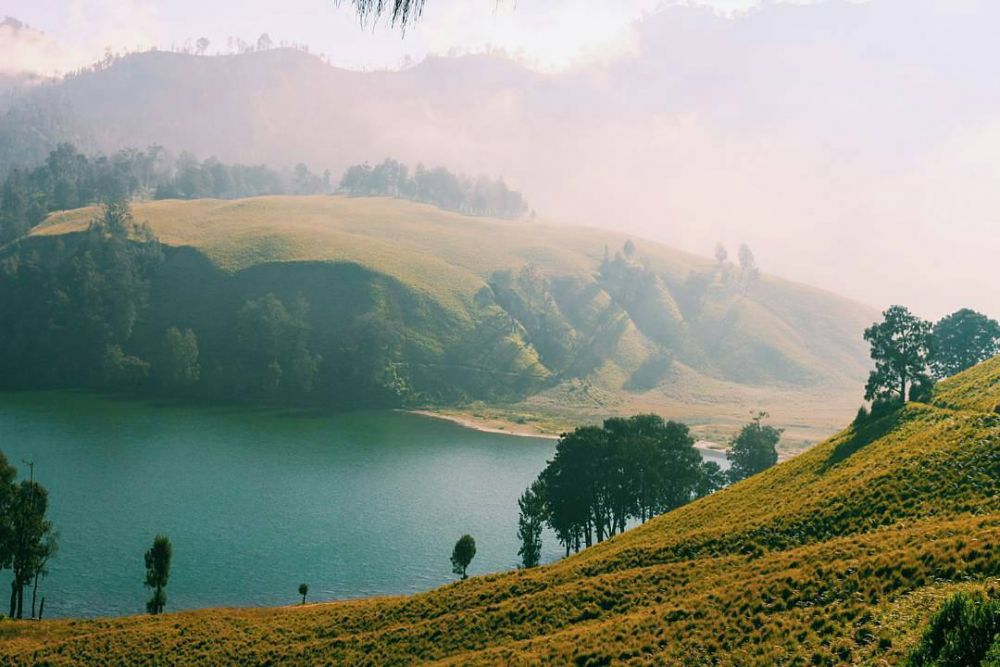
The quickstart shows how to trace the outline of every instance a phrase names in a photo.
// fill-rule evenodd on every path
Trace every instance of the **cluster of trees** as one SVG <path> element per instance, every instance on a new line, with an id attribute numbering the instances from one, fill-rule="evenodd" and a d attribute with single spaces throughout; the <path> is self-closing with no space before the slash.
<path id="1" fill-rule="evenodd" d="M 100 155 L 89 158 L 69 143 L 63 143 L 50 153 L 44 163 L 33 169 L 14 168 L 7 173 L 0 189 L 0 243 L 20 237 L 54 211 L 67 210 L 98 203 L 135 198 L 174 198 L 187 199 L 207 197 L 226 199 L 271 194 L 315 194 L 331 192 L 330 172 L 319 175 L 312 173 L 305 164 L 299 164 L 288 174 L 263 166 L 227 165 L 214 158 L 201 161 L 188 152 L 175 156 L 159 146 L 152 146 L 145 150 L 124 149 L 110 156 Z"/>
<path id="2" fill-rule="evenodd" d="M 329 170 L 320 175 L 313 174 L 305 164 L 299 163 L 289 175 L 262 165 L 227 165 L 214 158 L 201 161 L 189 153 L 182 153 L 177 159 L 172 168 L 156 186 L 153 199 L 188 199 L 207 198 L 230 199 L 262 195 L 283 194 L 303 195 L 328 193 L 331 189 Z"/>
<path id="3" fill-rule="evenodd" d="M 916 316 L 903 306 L 895 305 L 882 312 L 882 321 L 875 323 L 865 331 L 864 337 L 871 345 L 871 356 L 875 364 L 866 384 L 865 401 L 872 401 L 874 406 L 894 404 L 908 400 L 923 401 L 929 398 L 934 382 L 965 370 L 1000 353 L 1000 323 L 971 309 L 961 309 L 933 324 Z"/>
<path id="4" fill-rule="evenodd" d="M 528 487 L 520 499 L 519 536 L 523 545 L 519 553 L 526 568 L 537 564 L 541 546 L 541 530 L 544 523 L 551 528 L 567 553 L 601 541 L 623 531 L 631 520 L 643 521 L 722 487 L 726 480 L 719 466 L 712 462 L 703 462 L 686 425 L 667 421 L 655 415 L 639 415 L 629 418 L 606 419 L 602 426 L 583 426 L 563 435 L 558 442 L 555 455 L 533 484 Z"/>
<path id="5" fill-rule="evenodd" d="M 510 189 L 502 179 L 494 179 L 484 176 L 473 178 L 454 173 L 443 167 L 428 169 L 419 163 L 411 173 L 408 166 L 393 159 L 388 158 L 373 167 L 366 163 L 348 168 L 342 176 L 339 186 L 340 191 L 357 196 L 369 196 L 373 195 L 399 197 L 433 204 L 445 209 L 472 215 L 489 216 L 505 218 L 520 218 L 528 212 L 528 205 L 520 192 Z"/>
<path id="6" fill-rule="evenodd" d="M 149 374 L 149 362 L 124 352 L 137 323 L 148 304 L 150 275 L 162 261 L 160 246 L 147 227 L 135 223 L 127 204 L 118 201 L 107 204 L 73 247 L 58 247 L 65 256 L 45 260 L 36 253 L 11 254 L 0 260 L 0 338 L 6 342 L 0 353 L 0 376 L 6 382 L 22 386 L 38 386 L 66 384 L 93 385 L 133 382 Z"/>
<path id="7" fill-rule="evenodd" d="M 27 586 L 32 588 L 30 617 L 35 618 L 39 579 L 47 573 L 47 563 L 55 555 L 57 546 L 52 524 L 46 517 L 48 506 L 48 494 L 45 488 L 34 480 L 32 464 L 28 464 L 32 469 L 29 479 L 17 481 L 17 471 L 0 451 L 0 570 L 10 569 L 12 573 L 9 613 L 10 618 L 23 618 L 25 611 L 24 593 Z M 44 597 L 37 615 L 40 619 L 44 609 Z"/>
<path id="8" fill-rule="evenodd" d="M 0 187 L 0 244 L 21 237 L 52 212 L 77 208 L 97 203 L 136 199 L 186 199 L 207 198 L 230 199 L 255 196 L 284 194 L 307 195 L 332 193 L 334 189 L 329 169 L 318 175 L 301 162 L 290 171 L 279 171 L 263 165 L 226 164 L 213 157 L 202 160 L 185 151 L 176 156 L 155 144 L 145 150 L 123 149 L 112 155 L 86 156 L 69 143 L 63 143 L 50 153 L 44 163 L 32 169 L 14 168 L 7 172 Z M 428 170 L 419 164 L 411 176 L 407 166 L 388 159 L 373 168 L 366 164 L 350 167 L 339 181 L 339 190 L 352 195 L 383 195 L 401 197 L 434 204 L 446 209 L 474 215 L 516 218 L 526 214 L 527 205 L 521 194 L 508 188 L 502 179 L 472 178 L 454 174 L 443 167 Z"/>
<path id="9" fill-rule="evenodd" d="M 147 226 L 136 223 L 126 202 L 119 200 L 106 203 L 85 232 L 57 244 L 25 243 L 0 258 L 0 385 L 16 388 L 66 386 L 107 388 L 259 402 L 397 404 L 411 391 L 408 380 L 396 362 L 402 346 L 401 332 L 386 316 L 373 312 L 346 314 L 335 322 L 336 335 L 313 333 L 307 297 L 244 291 L 225 276 L 214 276 L 220 282 L 206 301 L 203 317 L 192 317 L 191 309 L 171 310 L 176 278 L 164 273 L 165 253 Z"/>
<path id="10" fill-rule="evenodd" d="M 736 482 L 774 466 L 778 458 L 776 447 L 783 431 L 762 422 L 768 414 L 760 411 L 733 439 L 727 457 L 731 466 L 726 472 L 716 463 L 703 460 L 686 425 L 649 414 L 607 419 L 602 426 L 583 426 L 563 435 L 557 444 L 555 456 L 519 498 L 519 555 L 524 568 L 538 565 L 541 556 L 543 528 L 548 525 L 568 554 L 623 532 L 631 521 L 642 522 L 720 489 L 729 482 Z"/>
<path id="11" fill-rule="evenodd" d="M 7 172 L 0 194 L 0 243 L 19 237 L 38 224 L 52 211 L 73 209 L 100 201 L 107 201 L 129 197 L 138 192 L 152 189 L 162 176 L 164 153 L 161 148 L 153 146 L 147 151 L 122 150 L 112 156 L 99 156 L 89 159 L 70 144 L 62 144 L 50 153 L 44 163 L 31 170 L 15 168 Z"/>

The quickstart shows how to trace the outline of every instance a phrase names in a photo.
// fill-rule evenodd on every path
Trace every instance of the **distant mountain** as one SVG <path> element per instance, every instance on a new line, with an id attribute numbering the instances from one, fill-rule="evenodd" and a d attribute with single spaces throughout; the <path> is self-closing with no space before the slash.
<path id="1" fill-rule="evenodd" d="M 232 342 L 224 314 L 246 300 L 271 293 L 289 303 L 306 298 L 312 332 L 309 347 L 335 367 L 353 322 L 373 317 L 401 334 L 390 363 L 406 390 L 397 397 L 406 405 L 453 407 L 479 402 L 502 407 L 507 417 L 533 418 L 552 429 L 605 414 L 650 409 L 714 425 L 743 421 L 752 408 L 770 409 L 795 439 L 811 439 L 851 415 L 858 402 L 868 363 L 861 333 L 878 315 L 870 309 L 828 293 L 687 254 L 647 241 L 596 229 L 464 216 L 400 199 L 315 196 L 186 201 L 168 200 L 136 204 L 135 213 L 167 247 L 166 261 L 154 278 L 150 315 L 135 334 L 152 336 L 141 356 L 155 356 L 160 334 L 171 325 L 195 330 L 205 360 Z M 66 246 L 95 214 L 94 208 L 58 213 L 7 252 L 41 252 L 57 238 Z"/>
<path id="2" fill-rule="evenodd" d="M 929 619 L 957 592 L 995 597 L 1000 551 L 1000 422 L 992 407 L 1000 404 L 1000 356 L 939 385 L 929 404 L 911 403 L 847 429 L 807 453 L 551 565 L 470 579 L 418 595 L 274 609 L 218 609 L 131 618 L 11 624 L 0 652 L 12 664 L 40 662 L 79 666 L 115 663 L 155 664 L 165 659 L 176 665 L 270 663 L 293 665 L 333 664 L 590 665 L 635 664 L 704 665 L 916 665 L 907 658 L 927 631 Z M 990 622 L 943 614 L 928 642 L 933 655 L 946 644 L 951 648 L 1000 655 Z"/>
<path id="3" fill-rule="evenodd" d="M 626 52 L 616 60 L 592 62 L 554 73 L 540 73 L 499 55 L 432 57 L 402 71 L 346 71 L 300 51 L 280 50 L 207 57 L 164 52 L 129 55 L 104 68 L 45 85 L 20 87 L 14 99 L 0 103 L 0 171 L 14 163 L 35 166 L 59 140 L 72 140 L 87 152 L 159 144 L 175 154 L 187 149 L 202 158 L 287 169 L 302 161 L 318 173 L 391 156 L 409 164 L 444 165 L 457 172 L 501 177 L 547 219 L 619 229 L 693 252 L 709 252 L 717 241 L 751 244 L 766 269 L 879 305 L 901 302 L 941 313 L 954 306 L 950 294 L 963 293 L 966 305 L 997 316 L 985 279 L 951 263 L 971 253 L 964 266 L 988 266 L 997 242 L 978 231 L 993 224 L 997 205 L 985 161 L 996 155 L 1000 90 L 983 64 L 999 58 L 990 27 L 1000 22 L 1000 4 L 990 1 L 886 0 L 839 2 L 763 3 L 756 10 L 727 19 L 704 7 L 668 3 L 628 27 Z M 888 225 L 919 229 L 921 234 L 869 234 Z M 915 263 L 926 268 L 915 276 L 908 268 Z"/>

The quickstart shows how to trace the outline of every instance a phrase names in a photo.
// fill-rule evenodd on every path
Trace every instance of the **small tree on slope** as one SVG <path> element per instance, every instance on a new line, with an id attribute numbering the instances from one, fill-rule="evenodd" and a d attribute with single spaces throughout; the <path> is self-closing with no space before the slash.
<path id="1" fill-rule="evenodd" d="M 463 580 L 467 578 L 467 568 L 476 554 L 476 546 L 474 538 L 467 534 L 461 537 L 455 544 L 451 558 L 452 569 L 454 573 L 461 576 Z"/>

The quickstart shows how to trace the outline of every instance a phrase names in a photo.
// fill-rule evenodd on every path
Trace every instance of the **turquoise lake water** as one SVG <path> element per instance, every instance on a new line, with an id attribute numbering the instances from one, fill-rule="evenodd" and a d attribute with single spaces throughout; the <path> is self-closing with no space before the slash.
<path id="1" fill-rule="evenodd" d="M 309 583 L 311 601 L 418 592 L 452 580 L 449 558 L 453 544 L 464 532 L 475 536 L 478 548 L 470 575 L 517 567 L 517 498 L 554 452 L 554 441 L 477 432 L 446 421 L 398 412 L 373 412 L 318 416 L 292 412 L 165 405 L 69 392 L 0 393 L 0 450 L 26 476 L 25 459 L 35 463 L 35 476 L 50 492 L 50 515 L 59 534 L 59 551 L 38 591 L 46 597 L 45 617 L 143 613 L 145 600 L 143 555 L 156 533 L 168 534 L 175 548 L 166 609 L 295 604 L 298 584 Z M 551 535 L 545 537 L 544 560 L 556 560 L 562 553 Z M 0 590 L 9 591 L 9 572 L 0 572 Z"/>

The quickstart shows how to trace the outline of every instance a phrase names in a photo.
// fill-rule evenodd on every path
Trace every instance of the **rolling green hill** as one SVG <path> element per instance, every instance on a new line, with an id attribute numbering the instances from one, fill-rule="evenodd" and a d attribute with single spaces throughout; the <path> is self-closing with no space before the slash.
<path id="1" fill-rule="evenodd" d="M 108 620 L 0 623 L 0 655 L 8 662 L 58 665 L 135 664 L 460 664 L 551 665 L 666 664 L 701 665 L 782 665 L 901 664 L 919 639 L 930 614 L 954 591 L 994 588 L 1000 573 L 1000 414 L 1000 356 L 940 385 L 929 404 L 910 404 L 846 430 L 796 458 L 557 563 L 530 570 L 478 577 L 419 595 L 273 609 L 226 609 Z"/>
<path id="2" fill-rule="evenodd" d="M 373 314 L 399 328 L 402 342 L 392 362 L 408 388 L 402 404 L 522 422 L 555 432 L 573 421 L 638 410 L 654 410 L 714 429 L 729 429 L 757 408 L 771 410 L 777 422 L 789 428 L 789 446 L 825 436 L 853 412 L 868 364 L 860 333 L 877 315 L 871 310 L 831 294 L 764 275 L 752 280 L 740 279 L 739 270 L 635 238 L 633 254 L 622 253 L 627 237 L 596 229 L 469 217 L 398 199 L 317 196 L 150 202 L 134 206 L 136 221 L 147 223 L 166 248 L 166 261 L 155 278 L 149 318 L 139 326 L 152 336 L 170 326 L 192 327 L 204 345 L 224 345 L 228 335 L 218 320 L 219 304 L 272 293 L 287 301 L 307 297 L 314 347 L 329 361 L 339 353 L 332 346 L 355 318 Z M 19 252 L 69 244 L 97 213 L 93 208 L 55 214 L 15 247 Z"/>

